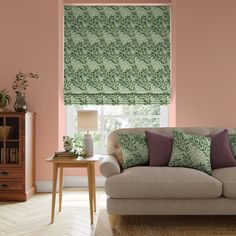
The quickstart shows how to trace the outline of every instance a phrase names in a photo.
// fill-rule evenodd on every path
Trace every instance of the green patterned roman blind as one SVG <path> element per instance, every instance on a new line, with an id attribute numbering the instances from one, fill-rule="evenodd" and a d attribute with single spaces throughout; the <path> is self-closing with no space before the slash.
<path id="1" fill-rule="evenodd" d="M 163 105 L 169 103 L 170 91 L 170 23 L 169 6 L 65 6 L 65 30 L 64 47 L 65 77 L 64 94 L 65 104 L 95 104 L 99 105 L 104 104 L 158 104 Z"/>

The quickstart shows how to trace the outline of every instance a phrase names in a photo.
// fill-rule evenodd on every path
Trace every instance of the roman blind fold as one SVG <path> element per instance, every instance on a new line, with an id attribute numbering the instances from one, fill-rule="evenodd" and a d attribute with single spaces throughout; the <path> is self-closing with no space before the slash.
<path id="1" fill-rule="evenodd" d="M 94 104 L 98 105 L 105 104 L 158 104 L 163 105 L 169 103 L 170 91 L 170 21 L 169 6 L 65 6 L 64 45 L 64 98 L 65 104 Z"/>

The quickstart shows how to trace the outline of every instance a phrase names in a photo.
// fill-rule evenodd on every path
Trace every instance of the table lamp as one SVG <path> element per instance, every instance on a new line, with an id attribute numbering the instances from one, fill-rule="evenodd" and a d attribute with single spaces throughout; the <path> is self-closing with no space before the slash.
<path id="1" fill-rule="evenodd" d="M 83 131 L 88 131 L 86 132 L 88 133 L 84 134 L 83 142 L 82 146 L 88 158 L 89 157 L 93 156 L 93 140 L 91 134 L 89 134 L 89 131 L 94 131 L 98 129 L 97 120 L 98 114 L 96 110 L 82 110 L 77 112 L 77 126 L 78 130 Z"/>

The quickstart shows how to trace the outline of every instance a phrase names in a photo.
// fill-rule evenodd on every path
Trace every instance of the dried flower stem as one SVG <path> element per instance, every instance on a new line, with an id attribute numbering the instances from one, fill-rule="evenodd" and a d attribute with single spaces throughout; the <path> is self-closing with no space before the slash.
<path id="1" fill-rule="evenodd" d="M 13 89 L 16 93 L 25 91 L 28 85 L 28 80 L 26 79 L 31 78 L 38 79 L 39 77 L 39 75 L 35 73 L 30 72 L 26 74 L 21 72 L 20 70 L 16 75 L 16 77 L 14 81 L 13 82 L 12 87 Z"/>

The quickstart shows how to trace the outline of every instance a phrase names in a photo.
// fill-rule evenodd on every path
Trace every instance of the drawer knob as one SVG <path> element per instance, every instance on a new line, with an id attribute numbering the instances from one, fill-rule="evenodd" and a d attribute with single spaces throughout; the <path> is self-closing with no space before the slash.
<path id="1" fill-rule="evenodd" d="M 3 170 L 0 174 L 2 176 L 8 176 L 8 172 L 4 171 Z"/>
<path id="2" fill-rule="evenodd" d="M 0 190 L 3 189 L 8 188 L 8 185 L 6 184 L 0 184 Z"/>

